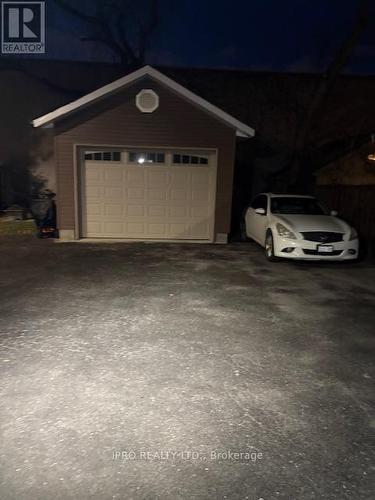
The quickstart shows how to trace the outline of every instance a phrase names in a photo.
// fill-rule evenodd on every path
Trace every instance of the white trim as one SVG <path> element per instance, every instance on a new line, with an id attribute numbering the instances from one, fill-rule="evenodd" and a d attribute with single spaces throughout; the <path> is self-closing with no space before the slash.
<path id="1" fill-rule="evenodd" d="M 78 239 L 80 237 L 81 225 L 80 200 L 79 195 L 80 197 L 81 173 L 80 168 L 83 158 L 84 154 L 84 150 L 80 148 L 80 146 L 74 143 L 73 148 L 73 167 L 74 199 L 74 220 L 75 224 L 74 231 L 75 239 Z"/>
<path id="2" fill-rule="evenodd" d="M 52 123 L 56 120 L 72 113 L 80 108 L 84 108 L 93 103 L 117 91 L 121 90 L 126 86 L 145 76 L 149 76 L 182 96 L 189 101 L 215 116 L 229 125 L 236 129 L 237 136 L 242 137 L 253 137 L 255 133 L 254 129 L 241 122 L 232 116 L 195 94 L 157 70 L 148 65 L 132 73 L 98 89 L 82 97 L 47 114 L 37 118 L 32 121 L 33 127 L 38 127 L 45 126 Z"/>

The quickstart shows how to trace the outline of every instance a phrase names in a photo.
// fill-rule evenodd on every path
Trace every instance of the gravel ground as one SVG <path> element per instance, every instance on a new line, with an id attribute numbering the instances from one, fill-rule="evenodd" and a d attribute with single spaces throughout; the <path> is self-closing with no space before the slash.
<path id="1" fill-rule="evenodd" d="M 164 244 L 102 244 L 84 243 L 56 244 L 27 237 L 0 239 L 0 341 L 1 473 L 0 496 L 1 500 L 90 499 L 214 499 L 287 500 L 374 499 L 374 473 L 375 425 L 374 396 L 375 264 L 346 264 L 266 263 L 260 249 L 252 244 L 234 244 L 225 246 Z"/>

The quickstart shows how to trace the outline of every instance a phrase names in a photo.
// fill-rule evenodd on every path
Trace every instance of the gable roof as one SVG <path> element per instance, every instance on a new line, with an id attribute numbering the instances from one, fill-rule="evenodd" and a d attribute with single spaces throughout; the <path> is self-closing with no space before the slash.
<path id="1" fill-rule="evenodd" d="M 143 77 L 148 76 L 180 95 L 188 101 L 204 110 L 230 126 L 236 129 L 236 135 L 240 137 L 252 138 L 255 134 L 254 129 L 243 123 L 216 106 L 192 92 L 164 74 L 148 65 L 147 65 L 133 72 L 78 99 L 32 121 L 33 127 L 45 127 L 52 124 L 57 120 L 67 116 L 74 112 L 84 108 L 116 92 L 133 83 L 137 80 Z"/>

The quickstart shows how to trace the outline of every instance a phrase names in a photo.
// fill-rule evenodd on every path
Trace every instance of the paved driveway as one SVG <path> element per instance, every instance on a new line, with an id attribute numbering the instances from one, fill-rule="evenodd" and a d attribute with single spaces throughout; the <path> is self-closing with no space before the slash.
<path id="1" fill-rule="evenodd" d="M 1 419 L 1 477 L 0 496 L 1 500 L 90 499 L 288 499 L 374 499 L 374 374 L 375 267 L 369 264 L 349 265 L 266 264 L 261 251 L 251 244 L 212 246 L 145 244 L 54 244 L 48 241 L 21 239 L 0 241 Z"/>

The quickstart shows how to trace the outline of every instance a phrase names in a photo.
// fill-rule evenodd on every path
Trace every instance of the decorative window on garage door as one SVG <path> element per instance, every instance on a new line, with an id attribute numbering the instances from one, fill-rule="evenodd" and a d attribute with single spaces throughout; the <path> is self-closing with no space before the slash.
<path id="1" fill-rule="evenodd" d="M 183 165 L 208 165 L 208 157 L 204 156 L 181 154 L 177 153 L 179 154 L 173 154 L 173 159 L 172 157 L 173 164 L 178 165 L 182 164 Z"/>
<path id="2" fill-rule="evenodd" d="M 132 152 L 132 151 L 128 153 L 128 162 L 131 163 L 143 165 L 144 164 L 165 164 L 165 154 L 160 152 Z"/>
<path id="3" fill-rule="evenodd" d="M 96 151 L 92 152 L 86 152 L 85 155 L 85 160 L 94 161 L 105 161 L 120 162 L 121 160 L 121 152 L 119 151 Z"/>

